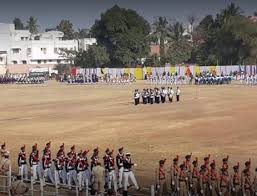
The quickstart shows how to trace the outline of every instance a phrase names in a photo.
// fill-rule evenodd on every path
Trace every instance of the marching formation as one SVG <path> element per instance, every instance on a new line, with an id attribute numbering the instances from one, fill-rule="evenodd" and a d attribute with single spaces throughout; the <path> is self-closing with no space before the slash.
<path id="1" fill-rule="evenodd" d="M 229 171 L 229 156 L 222 159 L 222 164 L 220 168 L 217 164 L 215 160 L 211 160 L 210 155 L 206 156 L 203 161 L 203 163 L 199 168 L 199 163 L 197 157 L 192 161 L 192 153 L 185 156 L 185 158 L 182 162 L 182 164 L 179 164 L 179 156 L 174 158 L 169 170 L 167 172 L 165 165 L 166 159 L 159 161 L 159 167 L 156 171 L 156 177 L 157 191 L 159 196 L 165 195 L 169 195 L 167 190 L 171 190 L 171 194 L 175 196 L 201 195 L 206 196 L 219 196 L 217 195 L 226 196 L 251 196 L 256 195 L 257 191 L 257 168 L 255 175 L 251 171 L 251 160 L 245 161 L 245 169 L 244 167 L 240 173 L 240 167 L 239 163 L 235 164 L 232 169 L 234 170 L 231 174 Z M 167 185 L 168 180 L 168 176 L 170 176 L 170 186 Z"/>
<path id="2" fill-rule="evenodd" d="M 39 76 L 29 76 L 25 74 L 21 74 L 17 75 L 10 75 L 0 76 L 0 84 L 41 84 L 45 83 L 45 77 Z"/>
<path id="3" fill-rule="evenodd" d="M 231 84 L 232 78 L 233 80 L 233 76 L 229 75 L 218 75 L 210 73 L 202 74 L 202 73 L 200 74 L 195 76 L 195 84 L 198 85 L 202 84 L 213 85 L 230 84 Z"/>
<path id="4" fill-rule="evenodd" d="M 178 86 L 175 91 L 171 88 L 173 87 L 164 88 L 166 87 L 161 87 L 160 89 L 156 87 L 157 88 L 151 89 L 152 88 L 147 89 L 143 89 L 143 90 L 141 93 L 137 88 L 134 92 L 134 97 L 135 105 L 137 105 L 140 103 L 140 99 L 142 99 L 142 104 L 152 104 L 156 103 L 157 104 L 166 102 L 166 98 L 168 98 L 169 102 L 173 102 L 173 98 L 174 94 L 176 97 L 176 101 L 179 102 L 181 92 Z"/>
<path id="5" fill-rule="evenodd" d="M 25 145 L 21 147 L 18 157 L 19 174 L 23 180 L 28 180 L 28 167 L 30 167 L 31 179 L 32 183 L 36 183 L 36 181 L 42 181 L 44 185 L 47 182 L 59 185 L 68 185 L 70 190 L 74 184 L 81 191 L 87 187 L 91 187 L 91 191 L 94 191 L 98 194 L 102 195 L 106 192 L 116 193 L 122 190 L 126 194 L 130 186 L 129 181 L 131 181 L 136 189 L 140 190 L 133 172 L 132 167 L 137 165 L 131 161 L 131 153 L 124 153 L 123 147 L 119 148 L 116 156 L 114 155 L 114 151 L 108 148 L 105 150 L 105 154 L 103 158 L 104 167 L 101 166 L 101 159 L 99 156 L 99 151 L 98 147 L 93 150 L 93 154 L 89 160 L 88 157 L 89 150 L 79 151 L 77 154 L 74 144 L 70 149 L 70 150 L 66 155 L 64 143 L 61 145 L 55 157 L 52 157 L 51 148 L 51 142 L 48 142 L 45 147 L 42 153 L 42 157 L 40 160 L 39 152 L 37 144 L 33 144 L 31 153 L 27 156 L 26 148 Z M 5 142 L 1 147 L 0 173 L 5 174 L 4 168 L 8 168 L 6 164 L 10 164 L 9 159 L 9 153 L 6 149 Z"/>

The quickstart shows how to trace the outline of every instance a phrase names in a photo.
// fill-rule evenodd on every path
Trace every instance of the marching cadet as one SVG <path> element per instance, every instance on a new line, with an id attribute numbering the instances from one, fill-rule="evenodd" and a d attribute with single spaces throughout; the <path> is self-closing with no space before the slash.
<path id="1" fill-rule="evenodd" d="M 193 166 L 192 175 L 190 181 L 191 194 L 195 196 L 196 194 L 197 196 L 198 191 L 200 176 L 200 172 L 198 168 L 198 158 L 197 158 L 192 162 Z"/>
<path id="2" fill-rule="evenodd" d="M 117 190 L 117 180 L 115 170 L 115 160 L 113 156 L 113 150 L 111 151 L 109 151 L 108 155 L 109 155 L 106 161 L 107 161 L 106 163 L 106 167 L 108 174 L 108 189 L 111 194 L 112 184 L 113 186 L 113 188 L 116 196 Z"/>
<path id="3" fill-rule="evenodd" d="M 135 105 L 138 105 L 140 101 L 140 94 L 137 88 L 134 92 L 134 95 Z"/>
<path id="4" fill-rule="evenodd" d="M 178 190 L 179 196 L 188 196 L 188 180 L 187 176 L 186 171 L 185 163 L 184 163 L 180 165 L 179 179 L 179 183 Z"/>
<path id="5" fill-rule="evenodd" d="M 71 149 L 70 152 L 74 160 L 75 159 L 76 160 L 77 159 L 77 155 L 75 149 L 75 145 L 74 145 L 69 149 Z"/>
<path id="6" fill-rule="evenodd" d="M 169 87 L 168 93 L 168 97 L 170 102 L 173 102 L 173 98 L 174 92 L 172 88 L 173 87 Z"/>
<path id="7" fill-rule="evenodd" d="M 230 181 L 229 174 L 227 170 L 229 170 L 225 167 L 224 166 L 221 170 L 220 183 L 220 195 L 223 196 L 230 196 Z"/>
<path id="8" fill-rule="evenodd" d="M 42 178 L 40 166 L 39 168 L 39 151 L 37 149 L 37 144 L 34 144 L 32 147 L 32 151 L 29 158 L 30 168 L 31 166 L 31 171 L 33 178 L 33 182 L 34 184 L 36 179 L 37 180 L 41 178 Z"/>
<path id="9" fill-rule="evenodd" d="M 67 179 L 65 167 L 65 158 L 64 145 L 63 143 L 60 147 L 59 151 L 57 152 L 56 159 L 54 161 L 56 170 L 55 168 L 55 178 L 56 184 L 60 184 L 61 181 L 63 184 L 67 184 Z"/>
<path id="10" fill-rule="evenodd" d="M 148 100 L 147 102 L 147 94 L 146 89 L 143 89 L 142 96 L 142 100 L 143 104 L 147 104 Z"/>
<path id="11" fill-rule="evenodd" d="M 89 168 L 88 160 L 87 155 L 89 151 L 90 150 L 86 150 L 82 153 L 82 157 L 84 161 L 85 165 L 85 170 L 83 174 L 84 176 L 85 182 L 88 181 L 88 184 L 92 185 L 90 183 L 91 176 L 91 172 Z"/>
<path id="12" fill-rule="evenodd" d="M 29 190 L 28 186 L 22 181 L 22 177 L 19 175 L 15 178 L 17 179 L 13 182 L 12 183 L 10 189 L 11 195 L 16 196 L 20 196 L 26 194 Z"/>
<path id="13" fill-rule="evenodd" d="M 210 158 L 210 154 L 206 157 L 204 157 L 204 163 L 205 167 L 209 173 L 210 170 L 209 163 Z"/>
<path id="14" fill-rule="evenodd" d="M 229 156 L 228 156 L 222 159 L 222 167 L 221 170 L 223 168 L 228 169 L 228 162 Z"/>
<path id="15" fill-rule="evenodd" d="M 220 186 L 219 186 L 220 184 L 218 172 L 217 173 L 216 166 L 214 159 L 213 161 L 210 165 L 211 169 L 210 168 L 209 179 L 209 187 L 211 194 L 211 196 L 218 196 L 220 193 Z"/>
<path id="16" fill-rule="evenodd" d="M 190 182 L 191 184 L 190 180 L 192 175 L 192 168 L 191 161 L 192 153 L 190 154 L 185 156 L 185 170 L 188 181 L 187 182 L 188 192 L 190 189 Z"/>
<path id="17" fill-rule="evenodd" d="M 27 161 L 25 149 L 25 145 L 21 147 L 21 150 L 19 154 L 18 155 L 18 160 L 19 172 L 19 176 L 20 174 L 22 181 L 24 178 L 24 176 L 26 181 L 28 178 L 28 174 Z"/>
<path id="18" fill-rule="evenodd" d="M 45 186 L 45 181 L 46 179 L 51 181 L 53 183 L 55 182 L 52 174 L 51 167 L 52 162 L 51 161 L 51 149 L 50 151 L 51 142 L 48 142 L 46 145 L 45 149 L 43 150 L 42 163 L 43 168 L 44 172 L 43 183 Z"/>
<path id="19" fill-rule="evenodd" d="M 81 150 L 78 154 L 78 157 L 76 165 L 77 175 L 78 177 L 79 191 L 82 191 L 82 186 L 83 188 L 86 184 L 85 172 L 86 168 L 86 162 L 84 157 L 82 153 L 82 152 Z"/>
<path id="20" fill-rule="evenodd" d="M 155 103 L 159 104 L 160 102 L 160 92 L 158 88 L 155 88 Z"/>
<path id="21" fill-rule="evenodd" d="M 118 153 L 116 157 L 116 164 L 118 168 L 118 186 L 120 190 L 122 188 L 123 174 L 124 169 L 123 165 L 123 161 L 125 158 L 123 150 L 123 147 L 122 147 L 118 149 Z"/>
<path id="22" fill-rule="evenodd" d="M 99 156 L 98 158 L 99 151 L 98 147 L 93 150 L 93 154 L 91 158 L 91 172 L 93 168 L 95 165 L 96 167 L 96 163 L 99 162 Z"/>
<path id="23" fill-rule="evenodd" d="M 123 162 L 124 170 L 124 191 L 126 196 L 127 192 L 127 191 L 129 179 L 131 179 L 132 182 L 137 190 L 140 190 L 140 188 L 137 183 L 136 179 L 132 170 L 132 166 L 137 166 L 137 164 L 133 163 L 132 163 L 131 159 L 131 155 L 130 153 L 126 153 L 126 157 Z"/>
<path id="24" fill-rule="evenodd" d="M 153 104 L 154 102 L 154 96 L 155 98 L 154 90 L 150 89 L 150 104 Z"/>
<path id="25" fill-rule="evenodd" d="M 234 172 L 233 173 L 231 176 L 230 181 L 231 179 L 231 183 L 232 191 L 231 189 L 232 193 L 232 196 L 240 196 L 241 194 L 241 178 L 239 172 L 239 163 L 233 167 Z"/>
<path id="26" fill-rule="evenodd" d="M 200 191 L 201 195 L 206 196 L 210 195 L 210 194 L 208 190 L 209 174 L 208 170 L 207 169 L 205 164 L 201 166 L 200 175 Z"/>
<path id="27" fill-rule="evenodd" d="M 180 87 L 177 87 L 176 94 L 176 99 L 178 103 L 180 99 L 180 94 L 181 92 L 179 88 Z"/>
<path id="28" fill-rule="evenodd" d="M 252 182 L 253 184 L 252 175 L 250 169 L 251 162 L 250 160 L 245 162 L 245 167 L 246 167 L 242 172 L 242 187 L 243 195 L 245 196 L 249 196 L 253 195 Z"/>
<path id="29" fill-rule="evenodd" d="M 156 174 L 158 174 L 157 178 L 157 182 L 158 194 L 159 196 L 163 196 L 167 194 L 167 190 L 166 175 L 166 171 L 164 165 L 166 161 L 166 159 L 162 160 L 160 160 L 159 163 L 159 167 L 157 171 L 156 170 Z"/>
<path id="30" fill-rule="evenodd" d="M 107 161 L 109 157 L 109 154 L 110 150 L 108 147 L 105 151 L 105 154 L 103 158 L 105 170 L 105 186 L 107 189 L 108 185 L 108 174 Z"/>
<path id="31" fill-rule="evenodd" d="M 76 160 L 71 152 L 68 153 L 67 166 L 66 164 L 67 170 L 66 168 L 67 172 L 68 183 L 69 189 L 73 188 L 70 186 L 72 185 L 72 181 L 74 182 L 76 186 L 78 186 L 77 177 L 77 173 L 75 169 L 76 165 Z"/>
<path id="32" fill-rule="evenodd" d="M 92 171 L 93 183 L 93 188 L 95 192 L 96 190 L 97 195 L 102 196 L 104 195 L 105 189 L 104 191 L 105 175 L 105 170 L 101 165 L 101 163 L 97 161 L 95 166 L 94 166 Z"/>
<path id="33" fill-rule="evenodd" d="M 150 89 L 148 89 L 146 90 L 147 98 L 147 102 L 150 103 Z"/>
<path id="34" fill-rule="evenodd" d="M 8 172 L 10 171 L 11 162 L 9 158 L 9 152 L 7 151 L 3 154 L 3 158 L 1 159 L 0 166 L 0 175 L 7 176 L 8 176 Z M 3 191 L 6 191 L 7 187 L 6 189 L 8 182 L 8 178 L 0 178 L 0 185 L 3 186 L 4 186 Z"/>
<path id="35" fill-rule="evenodd" d="M 171 176 L 171 187 L 172 195 L 177 195 L 178 191 L 178 180 L 179 168 L 178 164 L 179 158 L 178 154 L 177 157 L 173 159 L 173 165 L 172 165 L 170 170 Z"/>
<path id="36" fill-rule="evenodd" d="M 165 103 L 166 99 L 166 90 L 163 86 L 161 89 L 161 94 L 160 92 L 161 98 L 161 102 L 164 103 Z"/>

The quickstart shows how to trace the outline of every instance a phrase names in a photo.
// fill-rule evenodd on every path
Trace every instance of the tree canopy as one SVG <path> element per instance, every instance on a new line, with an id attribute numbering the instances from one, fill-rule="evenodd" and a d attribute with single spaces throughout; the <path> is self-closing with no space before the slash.
<path id="1" fill-rule="evenodd" d="M 58 31 L 62 31 L 64 34 L 64 35 L 63 39 L 66 40 L 70 40 L 74 38 L 74 34 L 73 25 L 69 20 L 61 20 L 59 24 L 58 24 L 56 28 Z"/>
<path id="2" fill-rule="evenodd" d="M 36 18 L 31 16 L 27 22 L 27 27 L 26 27 L 29 31 L 31 34 L 37 34 L 39 31 L 39 25 L 37 23 L 37 19 Z"/>
<path id="3" fill-rule="evenodd" d="M 105 46 L 110 57 L 110 64 L 114 66 L 118 66 L 131 65 L 139 62 L 141 58 L 146 56 L 149 52 L 149 46 L 147 42 L 147 37 L 150 32 L 150 26 L 148 22 L 144 18 L 137 14 L 134 10 L 121 8 L 116 5 L 102 14 L 100 20 L 97 20 L 93 26 L 91 31 L 93 36 L 97 38 L 98 44 Z"/>

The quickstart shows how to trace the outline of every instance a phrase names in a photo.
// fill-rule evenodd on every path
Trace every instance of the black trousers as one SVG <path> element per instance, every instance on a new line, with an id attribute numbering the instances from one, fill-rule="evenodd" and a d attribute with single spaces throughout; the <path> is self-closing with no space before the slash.
<path id="1" fill-rule="evenodd" d="M 155 97 L 155 103 L 159 104 L 160 102 L 160 98 L 159 97 Z"/>
<path id="2" fill-rule="evenodd" d="M 139 98 L 135 99 L 135 105 L 138 105 L 139 103 Z"/>
<path id="3" fill-rule="evenodd" d="M 150 98 L 150 104 L 153 104 L 154 100 L 153 98 Z"/>
<path id="4" fill-rule="evenodd" d="M 143 100 L 143 104 L 147 104 L 147 98 L 144 97 Z"/>
<path id="5" fill-rule="evenodd" d="M 169 101 L 172 102 L 173 102 L 173 98 L 169 98 Z"/>
<path id="6" fill-rule="evenodd" d="M 177 102 L 179 102 L 179 100 L 180 96 L 178 95 L 176 95 Z"/>
<path id="7" fill-rule="evenodd" d="M 164 96 L 161 96 L 161 102 L 164 103 L 166 102 L 164 101 L 166 101 Z"/>

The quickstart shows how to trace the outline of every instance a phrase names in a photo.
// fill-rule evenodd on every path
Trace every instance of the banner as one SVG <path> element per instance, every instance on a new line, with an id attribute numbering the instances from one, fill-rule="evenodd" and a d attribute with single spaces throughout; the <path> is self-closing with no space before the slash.
<path id="1" fill-rule="evenodd" d="M 146 67 L 146 73 L 149 74 L 152 72 L 152 68 L 150 67 Z"/>
<path id="2" fill-rule="evenodd" d="M 143 78 L 143 69 L 141 68 L 135 68 L 134 71 L 134 76 L 135 76 L 137 80 L 142 80 Z"/>
<path id="3" fill-rule="evenodd" d="M 175 66 L 171 66 L 170 68 L 170 72 L 171 74 L 175 74 L 176 72 L 176 67 Z"/>
<path id="4" fill-rule="evenodd" d="M 130 69 L 128 68 L 124 68 L 124 74 L 129 75 L 130 73 Z"/>
<path id="5" fill-rule="evenodd" d="M 216 66 L 212 65 L 210 66 L 209 67 L 209 72 L 215 74 L 216 74 Z"/>

